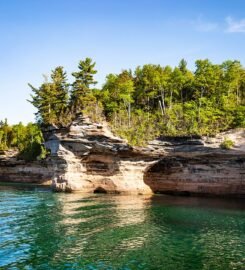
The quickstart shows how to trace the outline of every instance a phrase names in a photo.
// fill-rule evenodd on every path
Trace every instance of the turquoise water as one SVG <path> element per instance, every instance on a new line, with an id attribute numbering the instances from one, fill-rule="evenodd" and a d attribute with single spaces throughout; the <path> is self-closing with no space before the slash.
<path id="1" fill-rule="evenodd" d="M 58 194 L 39 188 L 25 189 L 13 187 L 0 186 L 0 269 L 84 269 L 88 270 L 103 269 L 119 269 L 123 270 L 140 269 L 192 270 L 205 269 L 245 269 L 245 216 L 244 201 L 227 200 L 206 198 L 191 198 L 164 196 L 119 196 L 96 194 L 89 195 L 79 194 Z"/>

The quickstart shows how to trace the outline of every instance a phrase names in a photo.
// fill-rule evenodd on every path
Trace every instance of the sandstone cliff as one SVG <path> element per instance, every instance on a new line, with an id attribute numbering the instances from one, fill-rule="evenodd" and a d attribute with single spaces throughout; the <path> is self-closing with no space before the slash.
<path id="1" fill-rule="evenodd" d="M 140 194 L 153 193 L 194 194 L 235 196 L 245 196 L 245 133 L 243 128 L 220 134 L 213 138 L 205 137 L 161 137 L 151 142 L 144 148 L 129 146 L 126 141 L 114 136 L 110 131 L 106 123 L 99 124 L 93 123 L 87 118 L 81 116 L 67 128 L 59 129 L 55 127 L 50 127 L 44 131 L 45 143 L 50 152 L 50 156 L 44 161 L 28 163 L 16 159 L 14 155 L 0 157 L 0 181 L 32 182 L 45 183 L 52 178 L 52 186 L 55 191 L 72 191 L 114 193 L 129 193 Z M 225 138 L 231 138 L 235 144 L 232 150 L 223 150 L 219 147 Z"/>
<path id="2" fill-rule="evenodd" d="M 110 131 L 106 123 L 101 124 L 91 123 L 89 119 L 85 117 L 81 117 L 67 129 L 50 129 L 45 132 L 46 146 L 51 152 L 51 159 L 53 163 L 54 172 L 53 183 L 53 188 L 57 191 L 68 191 L 101 192 L 126 193 L 151 193 L 150 187 L 144 183 L 144 172 L 148 166 L 158 159 L 159 155 L 151 154 L 152 150 L 148 149 L 144 151 L 131 147 L 123 140 L 114 136 Z"/>
<path id="3" fill-rule="evenodd" d="M 80 117 L 67 129 L 50 129 L 45 132 L 46 142 L 46 147 L 50 149 L 54 172 L 52 185 L 55 191 L 74 191 L 116 193 L 131 193 L 142 194 L 154 192 L 159 193 L 208 194 L 239 196 L 243 196 L 245 192 L 245 135 L 242 129 L 220 134 L 214 138 L 201 137 L 162 137 L 153 141 L 145 148 L 130 147 L 125 141 L 114 136 L 110 131 L 106 123 L 101 124 L 91 123 L 87 117 Z M 231 138 L 235 143 L 233 150 L 223 150 L 218 146 L 226 138 Z"/>
<path id="4" fill-rule="evenodd" d="M 26 183 L 47 184 L 51 184 L 53 173 L 53 169 L 50 162 L 46 161 L 27 162 L 23 160 L 18 160 L 16 156 L 18 153 L 14 151 L 5 151 L 0 154 L 0 182 L 11 182 Z"/>

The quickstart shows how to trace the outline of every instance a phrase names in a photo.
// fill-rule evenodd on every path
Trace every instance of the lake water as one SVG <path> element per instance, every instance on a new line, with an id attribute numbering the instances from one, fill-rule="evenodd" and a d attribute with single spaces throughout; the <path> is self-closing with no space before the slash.
<path id="1" fill-rule="evenodd" d="M 16 186 L 0 186 L 0 269 L 84 269 L 93 270 L 97 269 L 118 270 L 146 269 L 177 270 L 186 269 L 191 270 L 208 269 L 212 270 L 245 269 L 245 202 L 241 200 L 160 196 L 117 196 L 102 194 L 62 194 L 54 193 L 42 188 L 24 188 Z"/>

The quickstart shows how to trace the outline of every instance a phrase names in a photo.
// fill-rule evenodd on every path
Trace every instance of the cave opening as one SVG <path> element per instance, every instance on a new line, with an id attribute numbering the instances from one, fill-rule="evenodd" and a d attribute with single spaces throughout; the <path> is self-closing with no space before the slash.
<path id="1" fill-rule="evenodd" d="M 101 187 L 97 187 L 94 191 L 94 193 L 101 194 L 107 194 L 107 191 L 105 189 Z"/>

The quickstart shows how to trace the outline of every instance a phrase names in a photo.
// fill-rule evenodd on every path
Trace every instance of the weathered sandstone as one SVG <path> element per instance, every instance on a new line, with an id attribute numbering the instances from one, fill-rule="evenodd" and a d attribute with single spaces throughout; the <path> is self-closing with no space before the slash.
<path id="1" fill-rule="evenodd" d="M 239 129 L 220 134 L 215 137 L 161 137 L 151 142 L 144 148 L 129 146 L 126 141 L 114 136 L 111 132 L 106 123 L 92 123 L 88 118 L 80 116 L 67 128 L 50 127 L 43 131 L 47 147 L 50 151 L 50 156 L 43 162 L 26 163 L 16 160 L 12 157 L 4 160 L 0 158 L 0 181 L 36 182 L 40 183 L 52 179 L 52 188 L 56 191 L 75 191 L 90 192 L 147 194 L 152 193 L 195 194 L 237 196 L 245 196 L 245 134 L 244 129 Z M 235 144 L 232 150 L 221 150 L 220 144 L 225 138 L 231 139 Z"/>
<path id="2" fill-rule="evenodd" d="M 46 147 L 50 149 L 52 162 L 54 167 L 53 188 L 58 191 L 70 191 L 128 193 L 144 194 L 152 192 L 190 194 L 209 194 L 239 196 L 245 195 L 245 153 L 244 149 L 245 141 L 244 130 L 240 129 L 231 132 L 220 134 L 214 138 L 201 137 L 162 137 L 149 143 L 147 148 L 132 148 L 123 140 L 114 136 L 110 131 L 106 123 L 102 124 L 91 123 L 87 117 L 80 117 L 67 130 L 51 129 L 46 132 Z M 218 146 L 226 138 L 231 138 L 235 143 L 235 147 L 231 150 L 223 150 Z"/>
<path id="3" fill-rule="evenodd" d="M 0 182 L 14 182 L 27 183 L 46 184 L 50 184 L 53 174 L 53 170 L 49 163 L 45 161 L 25 162 L 27 161 L 19 160 L 16 157 L 17 152 L 11 151 L 6 151 L 0 155 Z"/>
<path id="4" fill-rule="evenodd" d="M 51 152 L 51 158 L 54 167 L 53 188 L 57 191 L 73 191 L 96 192 L 127 193 L 135 193 L 140 194 L 152 192 L 149 186 L 144 183 L 144 176 L 143 172 L 158 158 L 153 155 L 149 155 L 147 151 L 140 151 L 131 147 L 123 140 L 114 136 L 109 130 L 106 124 L 99 124 L 91 123 L 88 118 L 81 117 L 72 124 L 68 130 L 63 130 L 49 129 L 45 134 L 46 140 L 46 146 Z"/>

